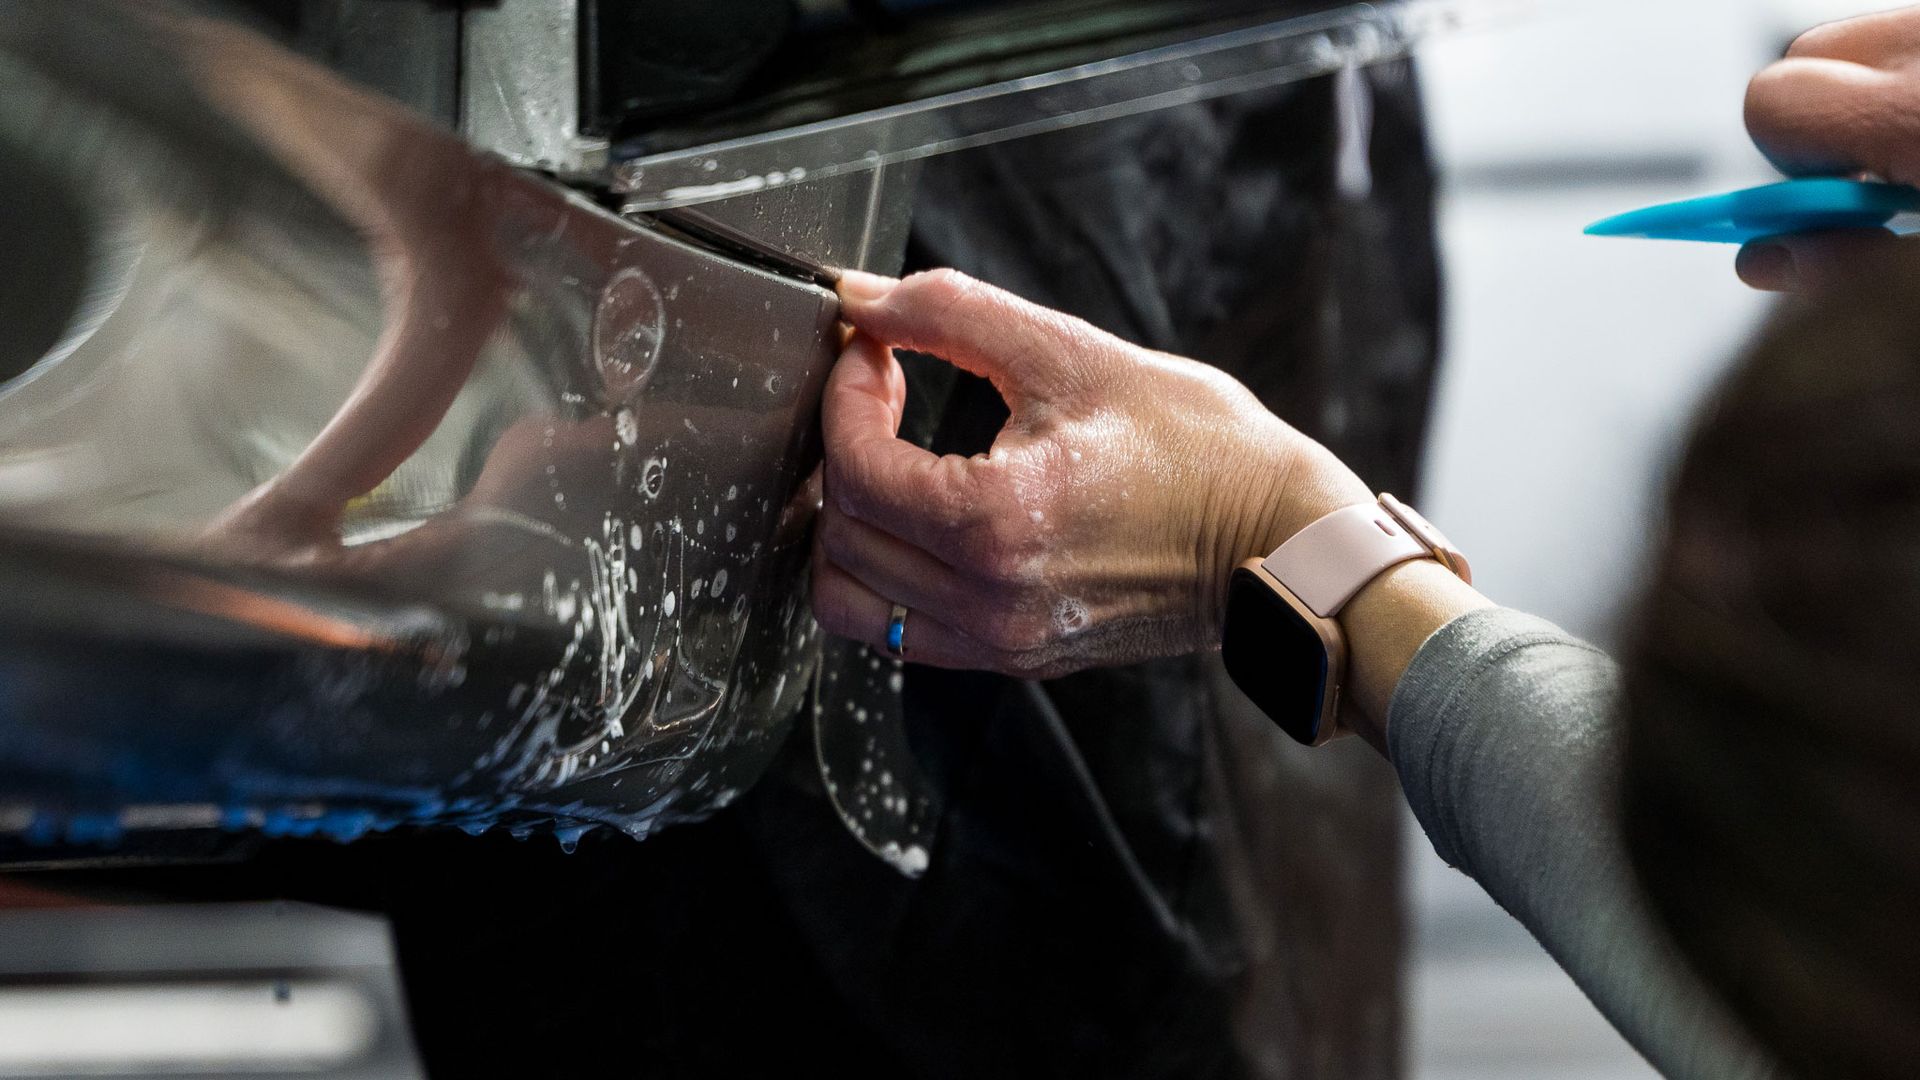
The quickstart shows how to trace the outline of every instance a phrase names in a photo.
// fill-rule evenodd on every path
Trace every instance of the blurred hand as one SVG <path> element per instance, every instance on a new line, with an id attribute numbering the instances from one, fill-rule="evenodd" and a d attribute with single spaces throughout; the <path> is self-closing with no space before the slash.
<path id="1" fill-rule="evenodd" d="M 290 466 L 227 509 L 207 532 L 206 541 L 235 553 L 303 561 L 340 554 L 339 525 L 347 503 L 379 486 L 433 435 L 467 382 L 485 346 L 505 318 L 516 283 L 499 250 L 498 231 L 515 190 L 510 171 L 388 101 L 359 89 L 243 27 L 215 19 L 122 0 L 150 23 L 172 59 L 183 65 L 209 102 L 360 233 L 382 288 L 387 323 L 359 383 L 328 424 Z"/>
<path id="2" fill-rule="evenodd" d="M 895 602 L 911 608 L 905 635 L 907 657 L 918 663 L 1040 678 L 1217 646 L 1228 577 L 1239 561 L 1267 554 L 1296 531 L 1336 508 L 1372 500 L 1372 493 L 1330 453 L 1273 416 L 1238 381 L 1208 366 L 1139 348 L 1080 322 L 947 270 L 898 280 L 849 273 L 841 286 L 844 316 L 857 330 L 828 384 L 825 403 L 825 500 L 816 538 L 814 607 L 829 632 L 879 645 Z M 930 353 L 992 381 L 1012 411 L 988 455 L 938 457 L 896 437 L 907 392 L 892 346 Z"/>
<path id="3" fill-rule="evenodd" d="M 1777 166 L 1790 175 L 1868 175 L 1897 183 L 1920 184 L 1920 8 L 1909 8 L 1837 22 L 1814 29 L 1795 41 L 1787 58 L 1763 70 L 1751 83 L 1747 101 L 1747 124 L 1757 145 Z M 1881 229 L 1776 238 L 1751 244 L 1739 255 L 1738 270 L 1744 280 L 1758 288 L 1781 291 L 1817 287 L 1833 281 L 1872 250 L 1894 243 L 1896 238 Z"/>

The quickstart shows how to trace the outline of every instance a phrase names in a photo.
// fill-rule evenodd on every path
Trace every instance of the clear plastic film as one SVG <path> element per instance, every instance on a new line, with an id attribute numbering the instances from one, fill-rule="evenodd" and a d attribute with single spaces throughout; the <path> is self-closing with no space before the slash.
<path id="1" fill-rule="evenodd" d="M 243 31 L 147 4 L 11 3 L 0 26 L 0 192 L 14 273 L 0 290 L 0 314 L 14 327 L 0 362 L 0 833 L 55 845 L 210 824 L 345 838 L 409 822 L 576 832 L 602 824 L 635 835 L 724 806 L 758 778 L 804 705 L 819 650 L 804 590 L 819 391 L 838 344 L 832 294 L 636 227 L 561 189 L 473 154 L 457 140 Z"/>
<path id="2" fill-rule="evenodd" d="M 773 132 L 633 158 L 615 165 L 615 184 L 630 211 L 654 211 L 727 199 L 1105 120 L 1310 79 L 1401 57 L 1432 37 L 1532 10 L 1533 0 L 1406 0 L 1350 5 L 1099 62 Z"/>

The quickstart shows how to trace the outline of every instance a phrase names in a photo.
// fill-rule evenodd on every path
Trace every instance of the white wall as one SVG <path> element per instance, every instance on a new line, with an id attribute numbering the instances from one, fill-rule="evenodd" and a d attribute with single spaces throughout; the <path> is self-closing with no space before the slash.
<path id="1" fill-rule="evenodd" d="M 1577 633 L 1607 641 L 1617 598 L 1631 588 L 1635 565 L 1653 530 L 1657 473 L 1696 399 L 1761 314 L 1764 304 L 1733 278 L 1730 249 L 1589 239 L 1580 230 L 1601 216 L 1656 202 L 1761 182 L 1770 175 L 1743 135 L 1740 107 L 1747 78 L 1787 36 L 1749 0 L 1550 0 L 1530 22 L 1440 45 L 1424 59 L 1434 125 L 1444 166 L 1453 177 L 1442 225 L 1449 272 L 1449 346 L 1425 495 L 1432 515 L 1473 556 L 1486 590 L 1497 600 L 1553 618 Z"/>
<path id="2" fill-rule="evenodd" d="M 1423 58 L 1437 147 L 1450 178 L 1442 225 L 1449 280 L 1449 343 L 1428 467 L 1424 509 L 1472 556 L 1478 581 L 1495 600 L 1541 614 L 1602 643 L 1613 642 L 1619 607 L 1656 532 L 1660 481 L 1698 400 L 1765 314 L 1767 304 L 1735 281 L 1730 249 L 1584 238 L 1580 229 L 1608 213 L 1773 179 L 1744 137 L 1740 107 L 1749 76 L 1809 24 L 1890 5 L 1842 0 L 1542 0 L 1533 19 L 1433 46 Z M 1467 879 L 1442 866 L 1422 839 L 1411 850 L 1418 958 L 1412 976 L 1414 1075 L 1422 1080 L 1622 1080 L 1652 1075 L 1534 944 Z"/>

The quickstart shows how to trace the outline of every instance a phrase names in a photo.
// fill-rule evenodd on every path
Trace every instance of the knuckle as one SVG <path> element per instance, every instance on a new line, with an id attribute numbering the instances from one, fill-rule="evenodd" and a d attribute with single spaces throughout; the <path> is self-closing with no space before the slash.
<path id="1" fill-rule="evenodd" d="M 958 523 L 971 518 L 980 493 L 967 474 L 967 460 L 951 455 L 939 460 L 921 486 L 921 499 L 929 514 L 937 515 L 948 522 Z"/>
<path id="2" fill-rule="evenodd" d="M 837 508 L 829 506 L 820 516 L 816 534 L 823 554 L 836 565 L 845 566 L 848 560 L 854 553 L 853 531 L 851 519 Z"/>
<path id="3" fill-rule="evenodd" d="M 1257 400 L 1245 383 L 1228 371 L 1209 363 L 1191 360 L 1183 360 L 1182 365 L 1187 374 L 1214 396 L 1229 399 L 1235 402 Z"/>
<path id="4" fill-rule="evenodd" d="M 851 518 L 860 518 L 866 510 L 867 482 L 866 472 L 857 454 L 832 456 L 826 462 L 823 480 L 829 508 Z"/>
<path id="5" fill-rule="evenodd" d="M 990 291 L 988 286 L 956 270 L 941 268 L 922 272 L 905 279 L 896 294 L 906 306 L 919 309 L 926 315 L 938 321 L 948 320 L 969 309 L 978 307 L 988 298 Z"/>
<path id="6" fill-rule="evenodd" d="M 1034 619 L 1016 611 L 1002 610 L 987 617 L 978 629 L 978 637 L 1003 657 L 1003 662 L 1012 668 L 1022 670 L 1032 663 L 1038 652 L 1050 644 L 1050 629 Z"/>
<path id="7" fill-rule="evenodd" d="M 1017 584 L 1027 578 L 1032 555 L 1030 534 L 1023 523 L 1016 523 L 1004 516 L 994 516 L 979 522 L 965 531 L 962 548 L 966 560 L 976 575 L 993 585 Z"/>
<path id="8" fill-rule="evenodd" d="M 817 577 L 812 590 L 811 602 L 814 621 L 827 633 L 839 636 L 845 623 L 842 604 L 833 594 L 832 588 Z"/>
<path id="9" fill-rule="evenodd" d="M 853 600 L 842 581 L 832 575 L 816 574 L 812 594 L 812 604 L 815 621 L 827 632 L 836 636 L 847 637 L 857 637 L 853 608 Z"/>
<path id="10" fill-rule="evenodd" d="M 992 564 L 998 554 L 992 550 L 990 536 L 984 528 L 963 526 L 957 532 L 952 546 L 963 571 L 988 580 L 993 580 Z"/>
<path id="11" fill-rule="evenodd" d="M 908 277 L 902 284 L 912 294 L 921 299 L 934 302 L 959 299 L 976 291 L 980 282 L 952 268 L 938 268 L 917 273 Z"/>
<path id="12" fill-rule="evenodd" d="M 995 516 L 988 526 L 990 567 L 996 580 L 1006 583 L 1019 584 L 1029 579 L 1031 566 L 1039 553 L 1037 541 L 1031 521 L 1022 513 Z"/>

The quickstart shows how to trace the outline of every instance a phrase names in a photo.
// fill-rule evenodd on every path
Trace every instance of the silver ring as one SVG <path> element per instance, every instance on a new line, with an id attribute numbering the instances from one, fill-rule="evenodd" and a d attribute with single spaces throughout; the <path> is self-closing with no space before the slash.
<path id="1" fill-rule="evenodd" d="M 905 626 L 910 610 L 905 605 L 895 604 L 892 609 L 886 630 L 885 649 L 888 655 L 895 659 L 905 659 Z"/>

